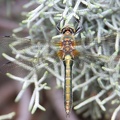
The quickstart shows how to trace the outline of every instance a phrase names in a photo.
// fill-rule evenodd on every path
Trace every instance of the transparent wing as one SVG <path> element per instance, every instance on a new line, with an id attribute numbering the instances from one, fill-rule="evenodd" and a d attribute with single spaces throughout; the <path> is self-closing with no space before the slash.
<path id="1" fill-rule="evenodd" d="M 11 72 L 15 70 L 14 69 L 19 67 L 20 68 L 20 66 L 19 66 L 21 64 L 22 65 L 22 63 L 27 66 L 28 64 L 28 66 L 31 65 L 30 59 L 32 62 L 32 60 L 30 56 L 25 56 L 25 52 L 26 53 L 29 48 L 30 50 L 31 44 L 31 40 L 26 38 L 22 39 L 24 38 L 18 38 L 14 36 L 6 36 L 4 37 L 0 37 L 0 47 L 1 51 L 0 56 L 1 54 L 0 62 L 2 63 L 0 69 L 1 73 Z M 21 66 L 21 70 L 23 70 L 23 69 Z M 19 63 L 19 65 L 18 64 L 16 63 Z M 5 58 L 7 59 L 4 59 Z"/>
<path id="2" fill-rule="evenodd" d="M 106 55 L 110 55 L 112 50 L 113 52 L 114 50 L 112 49 L 115 49 L 116 39 L 117 35 L 116 37 L 116 34 L 112 34 L 104 36 L 103 36 L 99 38 L 98 37 L 90 38 L 92 39 L 86 38 L 81 39 L 83 49 L 90 50 L 89 52 L 91 52 L 91 51 L 95 53 Z M 117 42 L 118 45 L 120 42 L 120 40 L 118 44 Z"/>
<path id="3" fill-rule="evenodd" d="M 2 57 L 0 60 L 1 67 L 0 68 L 1 71 L 5 71 L 10 72 L 17 67 L 18 69 L 18 66 L 21 66 L 21 72 L 23 69 L 27 69 L 28 71 L 32 70 L 33 66 L 35 65 L 35 66 L 48 63 L 50 65 L 53 61 L 57 60 L 55 61 L 59 62 L 58 57 L 56 53 L 59 50 L 60 46 L 60 37 L 52 39 L 50 42 L 46 43 L 45 40 L 33 40 L 25 38 L 19 38 L 15 36 L 11 36 L 13 37 L 1 37 L 0 40 L 0 47 L 1 55 L 3 55 L 9 61 L 3 61 Z M 79 58 L 85 61 L 90 63 L 91 61 L 96 62 L 97 60 L 101 60 L 106 62 L 108 60 L 108 56 L 112 55 L 114 53 L 115 49 L 116 38 L 116 34 L 112 34 L 114 35 L 110 35 L 101 37 L 101 41 L 102 42 L 98 43 L 98 38 L 93 38 L 92 40 L 89 38 L 81 38 L 80 40 L 76 40 L 76 47 L 75 45 L 76 50 L 78 50 L 80 54 L 77 54 L 78 57 L 76 58 L 79 62 Z M 10 57 L 3 54 L 1 53 L 7 53 L 5 54 L 10 55 Z"/>
<path id="4" fill-rule="evenodd" d="M 50 55 L 52 58 L 54 51 L 49 49 L 50 48 L 49 44 L 44 42 L 44 40 L 33 40 L 25 38 L 19 38 L 15 36 L 10 36 L 12 37 L 1 37 L 0 40 L 0 48 L 2 49 L 1 54 L 1 56 L 4 56 L 0 58 L 1 63 L 0 68 L 1 73 L 11 72 L 17 69 L 18 69 L 19 72 L 24 70 L 31 71 L 32 71 L 33 68 L 35 68 L 35 66 L 39 67 L 39 65 L 49 63 L 49 60 L 47 59 Z M 7 59 L 7 61 L 4 59 L 3 58 L 3 57 Z"/>

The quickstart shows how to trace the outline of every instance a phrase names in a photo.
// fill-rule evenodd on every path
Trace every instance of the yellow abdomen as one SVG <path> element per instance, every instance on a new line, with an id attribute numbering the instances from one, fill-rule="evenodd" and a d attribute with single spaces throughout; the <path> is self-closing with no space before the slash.
<path id="1" fill-rule="evenodd" d="M 73 60 L 71 56 L 70 55 L 66 55 L 64 60 L 63 63 L 64 61 L 65 71 L 65 77 L 64 92 L 64 98 L 65 110 L 68 116 L 70 112 L 72 107 L 72 70 Z"/>

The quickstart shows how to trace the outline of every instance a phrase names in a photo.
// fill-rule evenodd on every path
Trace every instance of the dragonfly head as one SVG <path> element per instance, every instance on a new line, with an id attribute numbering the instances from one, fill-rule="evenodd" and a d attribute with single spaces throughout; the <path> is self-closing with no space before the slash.
<path id="1" fill-rule="evenodd" d="M 73 26 L 71 25 L 67 25 L 65 26 L 61 29 L 61 33 L 64 34 L 68 33 L 69 34 L 75 34 L 75 30 Z"/>

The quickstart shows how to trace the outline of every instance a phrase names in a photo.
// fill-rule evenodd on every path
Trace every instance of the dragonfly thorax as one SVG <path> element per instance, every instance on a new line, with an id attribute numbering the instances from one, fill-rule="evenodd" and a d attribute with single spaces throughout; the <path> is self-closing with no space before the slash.
<path id="1" fill-rule="evenodd" d="M 66 37 L 65 34 L 62 41 L 62 45 L 61 50 L 63 53 L 62 59 L 63 58 L 64 59 L 66 55 L 70 55 L 73 59 L 74 57 L 73 52 L 75 48 L 74 49 L 73 43 L 74 45 L 72 38 L 73 37 L 68 36 L 70 37 Z"/>
<path id="2" fill-rule="evenodd" d="M 74 58 L 78 53 L 76 49 L 75 51 L 75 48 L 76 44 L 74 36 L 75 30 L 74 28 L 67 26 L 65 27 L 61 30 L 63 34 L 63 35 L 60 42 L 58 44 L 60 47 L 60 51 L 59 49 L 58 54 L 59 58 L 64 60 L 66 55 L 70 55 L 73 60 Z"/>

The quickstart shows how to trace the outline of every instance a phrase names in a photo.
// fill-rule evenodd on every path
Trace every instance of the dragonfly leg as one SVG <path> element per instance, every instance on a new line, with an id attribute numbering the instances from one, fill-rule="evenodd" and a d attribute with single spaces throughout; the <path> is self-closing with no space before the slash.
<path id="1" fill-rule="evenodd" d="M 81 26 L 77 28 L 75 32 L 75 33 L 79 33 L 83 28 L 83 26 Z"/>
<path id="2" fill-rule="evenodd" d="M 81 25 L 79 25 L 80 19 L 76 19 L 75 17 L 75 20 L 78 24 L 78 26 L 75 31 L 75 33 L 76 33 L 80 32 L 83 28 L 83 26 Z"/>
<path id="3" fill-rule="evenodd" d="M 57 23 L 56 27 L 57 31 L 61 32 L 60 26 L 60 22 L 64 19 L 63 18 Z"/>

